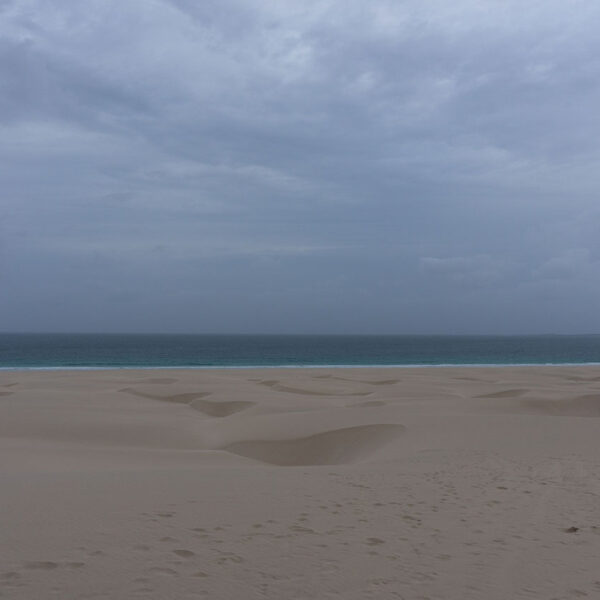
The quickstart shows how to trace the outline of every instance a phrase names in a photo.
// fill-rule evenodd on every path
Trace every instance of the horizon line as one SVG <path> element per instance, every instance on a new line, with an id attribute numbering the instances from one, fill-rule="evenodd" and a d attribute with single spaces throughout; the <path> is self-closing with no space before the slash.
<path id="1" fill-rule="evenodd" d="M 255 336 L 274 337 L 293 336 L 297 337 L 308 336 L 347 337 L 529 337 L 533 336 L 545 337 L 599 336 L 600 332 L 572 333 L 547 332 L 543 333 L 499 333 L 495 332 L 479 333 L 375 333 L 353 332 L 342 333 L 336 332 L 280 332 L 276 333 L 256 332 L 252 333 L 238 332 L 234 333 L 218 332 L 180 332 L 158 331 L 153 332 L 117 331 L 106 332 L 96 331 L 0 331 L 0 335 L 100 335 L 159 336 L 228 336 L 246 337 Z"/>

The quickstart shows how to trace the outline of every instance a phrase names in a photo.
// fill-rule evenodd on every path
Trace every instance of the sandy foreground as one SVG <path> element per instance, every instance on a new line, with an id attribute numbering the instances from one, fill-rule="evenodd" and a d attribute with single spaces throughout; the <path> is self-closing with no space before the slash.
<path id="1" fill-rule="evenodd" d="M 496 368 L 185 370 L 0 372 L 0 597 L 4 598 L 297 599 L 425 599 L 600 598 L 600 367 L 514 367 Z"/>

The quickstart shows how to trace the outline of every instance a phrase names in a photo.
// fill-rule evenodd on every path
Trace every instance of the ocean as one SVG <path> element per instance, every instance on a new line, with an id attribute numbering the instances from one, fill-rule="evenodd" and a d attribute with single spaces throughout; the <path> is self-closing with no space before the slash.
<path id="1" fill-rule="evenodd" d="M 273 367 L 336 366 L 391 366 L 600 364 L 600 335 L 484 336 L 378 335 L 225 335 L 117 334 L 0 334 L 0 369 L 145 368 Z"/>

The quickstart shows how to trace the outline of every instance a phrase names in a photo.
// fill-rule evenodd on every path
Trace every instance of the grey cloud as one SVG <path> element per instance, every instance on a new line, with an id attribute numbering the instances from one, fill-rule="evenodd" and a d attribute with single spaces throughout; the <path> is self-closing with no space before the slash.
<path id="1" fill-rule="evenodd" d="M 487 255 L 476 255 L 467 257 L 447 257 L 443 258 L 433 257 L 422 257 L 420 263 L 421 269 L 428 274 L 446 279 L 450 283 L 461 287 L 501 285 L 503 279 L 508 269 L 508 265 L 503 260 L 494 258 Z"/>
<path id="2" fill-rule="evenodd" d="M 579 318 L 565 319 L 565 330 L 598 330 L 594 308 L 600 289 L 594 280 L 600 249 L 600 214 L 597 208 L 600 81 L 598 70 L 600 9 L 595 2 L 491 2 L 459 1 L 251 3 L 235 0 L 196 3 L 189 0 L 82 3 L 21 0 L 0 3 L 0 128 L 2 249 L 0 329 L 95 329 L 192 330 L 339 331 L 476 331 L 555 330 L 560 306 L 578 293 Z M 534 308 L 542 297 L 553 306 L 546 321 Z M 32 314 L 51 303 L 49 315 Z"/>
<path id="3" fill-rule="evenodd" d="M 600 260 L 592 261 L 589 250 L 581 248 L 575 248 L 567 251 L 561 255 L 552 257 L 539 266 L 534 273 L 534 278 L 544 280 L 568 280 L 580 277 L 590 277 L 597 278 L 600 274 Z"/>

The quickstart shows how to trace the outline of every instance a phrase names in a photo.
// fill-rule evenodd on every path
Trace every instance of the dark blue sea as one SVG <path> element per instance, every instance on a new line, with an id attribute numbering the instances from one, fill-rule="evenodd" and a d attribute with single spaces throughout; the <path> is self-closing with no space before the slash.
<path id="1" fill-rule="evenodd" d="M 600 364 L 600 335 L 487 336 L 341 335 L 165 335 L 79 334 L 0 334 L 0 369 L 60 368 L 230 367 L 377 366 L 492 365 L 555 364 Z"/>

